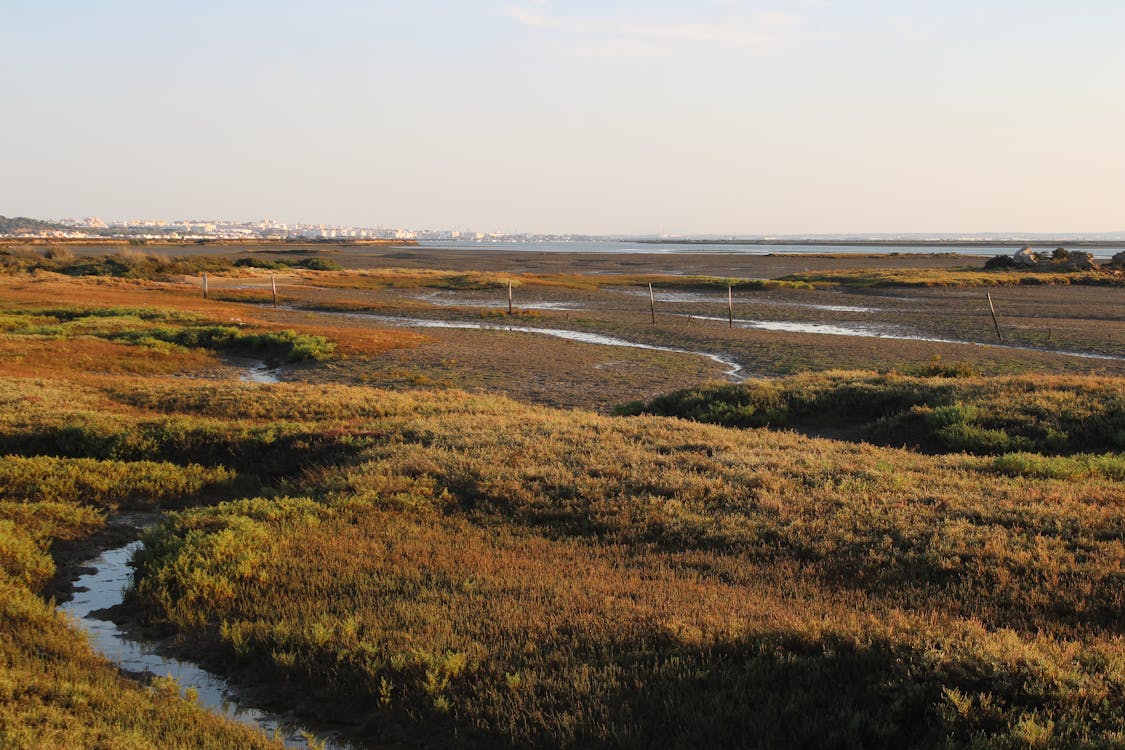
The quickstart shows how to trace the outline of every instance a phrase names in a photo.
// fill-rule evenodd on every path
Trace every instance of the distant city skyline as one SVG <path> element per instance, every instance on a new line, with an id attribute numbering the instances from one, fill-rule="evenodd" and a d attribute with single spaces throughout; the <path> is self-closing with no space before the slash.
<path id="1" fill-rule="evenodd" d="M 248 239 L 385 240 L 389 239 L 435 241 L 515 242 L 611 240 L 636 240 L 738 241 L 758 242 L 774 240 L 785 242 L 805 240 L 816 242 L 839 240 L 846 243 L 859 241 L 917 243 L 1007 243 L 1023 241 L 1034 243 L 1092 243 L 1117 246 L 1125 242 L 1125 231 L 1093 233 L 953 233 L 816 233 L 767 235 L 757 234 L 690 234 L 682 235 L 660 234 L 510 233 L 470 228 L 416 228 L 379 225 L 349 225 L 276 221 L 270 218 L 244 221 L 200 218 L 184 219 L 133 218 L 104 220 L 100 218 L 6 217 L 0 215 L 0 238 L 12 237 L 80 239 L 84 237 L 188 240 L 195 239 Z"/>
<path id="2" fill-rule="evenodd" d="M 6 153 L 0 186 L 0 214 L 8 216 L 198 217 L 234 221 L 266 216 L 336 225 L 452 229 L 531 234 L 768 236 L 834 234 L 1090 234 L 1125 231 L 1125 100 L 1125 56 L 1119 40 L 1125 5 L 1107 0 L 1081 2 L 932 0 L 653 0 L 644 4 L 602 0 L 417 0 L 409 4 L 377 0 L 171 2 L 51 0 L 7 5 L 0 71 L 7 106 L 0 127 Z"/>

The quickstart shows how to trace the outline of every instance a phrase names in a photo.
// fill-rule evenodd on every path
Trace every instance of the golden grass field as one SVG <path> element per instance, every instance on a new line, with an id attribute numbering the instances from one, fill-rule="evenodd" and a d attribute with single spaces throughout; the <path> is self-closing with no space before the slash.
<path id="1" fill-rule="evenodd" d="M 673 313 L 713 313 L 712 285 L 661 277 L 662 289 L 705 294 L 662 307 L 652 326 L 646 298 L 573 272 L 521 284 L 523 299 L 562 304 L 513 316 L 522 327 L 582 330 L 687 352 L 612 347 L 502 331 L 405 327 L 380 319 L 324 314 L 330 308 L 447 322 L 507 320 L 494 292 L 506 293 L 507 275 L 462 277 L 457 272 L 293 271 L 281 279 L 283 305 L 275 311 L 263 286 L 269 274 L 242 269 L 213 279 L 211 299 L 202 300 L 195 278 L 68 277 L 44 270 L 0 276 L 0 640 L 0 747 L 267 747 L 272 741 L 204 712 L 167 681 L 126 678 L 94 654 L 45 597 L 66 587 L 58 578 L 120 508 L 174 509 L 146 538 L 136 583 L 118 618 L 175 634 L 172 647 L 252 685 L 297 713 L 338 722 L 363 746 L 654 747 L 1125 747 L 1125 387 L 1120 362 L 1028 349 L 736 328 Z M 755 319 L 847 323 L 884 315 L 929 331 L 976 332 L 980 314 L 943 290 L 927 290 L 922 313 L 901 292 L 779 288 L 754 290 Z M 1006 299 L 1007 329 L 1047 327 L 1071 349 L 1113 357 L 1125 341 L 1113 286 L 1030 286 Z M 717 384 L 724 368 L 696 351 L 725 354 L 772 378 Z M 241 383 L 247 361 L 276 365 L 283 384 Z"/>

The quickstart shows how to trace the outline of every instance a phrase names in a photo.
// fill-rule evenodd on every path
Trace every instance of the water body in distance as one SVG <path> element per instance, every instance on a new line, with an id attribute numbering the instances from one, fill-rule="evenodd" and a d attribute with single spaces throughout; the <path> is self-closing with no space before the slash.
<path id="1" fill-rule="evenodd" d="M 934 246 L 912 245 L 908 242 L 898 245 L 844 245 L 734 244 L 656 243 L 605 240 L 589 241 L 564 241 L 552 240 L 521 242 L 512 241 L 424 240 L 419 243 L 420 248 L 439 248 L 465 250 L 478 249 L 530 252 L 610 254 L 733 254 L 753 255 L 786 254 L 949 254 L 973 256 L 1011 255 L 1022 247 L 1010 245 L 946 245 Z M 1070 247 L 1092 253 L 1095 258 L 1106 259 L 1125 249 L 1125 241 L 1118 247 Z M 1064 242 L 1041 247 L 1036 245 L 1037 251 L 1049 253 L 1055 246 L 1066 246 Z"/>

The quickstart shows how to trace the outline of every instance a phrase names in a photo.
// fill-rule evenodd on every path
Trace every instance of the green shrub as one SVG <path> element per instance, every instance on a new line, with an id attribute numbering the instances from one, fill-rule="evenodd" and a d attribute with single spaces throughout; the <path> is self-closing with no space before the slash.
<path id="1" fill-rule="evenodd" d="M 343 270 L 343 266 L 333 261 L 322 258 L 310 258 L 300 261 L 297 265 L 309 270 L 326 271 L 338 271 Z"/>
<path id="2" fill-rule="evenodd" d="M 153 505 L 165 500 L 180 500 L 197 494 L 206 487 L 228 484 L 235 476 L 222 467 L 206 468 L 196 465 L 179 466 L 170 463 L 145 461 L 126 462 L 85 458 L 26 457 L 9 455 L 0 459 L 0 498 L 29 502 L 81 503 L 102 506 L 115 506 L 123 503 Z"/>
<path id="3" fill-rule="evenodd" d="M 1002 430 L 987 428 L 959 421 L 939 426 L 934 435 L 944 449 L 948 451 L 959 451 L 989 455 L 1000 453 L 1016 448 L 1027 448 L 1029 441 L 1013 437 Z"/>
<path id="4" fill-rule="evenodd" d="M 1011 476 L 1017 476 L 1052 479 L 1075 480 L 1089 478 L 1103 478 L 1116 481 L 1125 481 L 1125 454 L 1081 454 L 1067 457 L 1053 456 L 1046 456 L 1030 453 L 1011 453 L 997 457 L 992 465 L 997 472 Z"/>
<path id="5" fill-rule="evenodd" d="M 979 416 L 979 411 L 975 406 L 957 403 L 923 411 L 926 421 L 931 426 L 938 429 L 957 424 L 966 424 L 976 421 Z"/>
<path id="6" fill-rule="evenodd" d="M 296 361 L 329 359 L 335 351 L 335 344 L 322 336 L 299 333 L 289 330 L 266 331 L 231 325 L 220 325 L 190 314 L 149 309 L 115 308 L 49 308 L 11 313 L 0 317 L 0 328 L 13 335 L 71 338 L 87 336 L 165 351 L 179 349 L 203 349 L 251 353 L 269 358 Z"/>
<path id="7" fill-rule="evenodd" d="M 956 378 L 933 373 L 945 365 L 931 363 L 930 374 L 925 376 L 857 372 L 804 375 L 772 381 L 750 381 L 740 384 L 711 384 L 682 390 L 619 408 L 618 415 L 656 414 L 743 428 L 784 426 L 821 431 L 830 430 L 838 436 L 893 445 L 907 445 L 931 451 L 966 451 L 989 455 L 1021 449 L 1062 454 L 1125 449 L 1125 386 L 1120 379 L 1103 378 L 979 377 L 953 366 Z"/>

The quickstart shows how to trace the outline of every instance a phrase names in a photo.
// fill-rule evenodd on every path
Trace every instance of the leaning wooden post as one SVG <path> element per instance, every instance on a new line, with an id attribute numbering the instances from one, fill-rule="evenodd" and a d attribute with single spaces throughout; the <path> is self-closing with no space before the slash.
<path id="1" fill-rule="evenodd" d="M 650 296 L 650 303 L 651 321 L 654 326 L 656 322 L 655 313 L 655 304 L 653 288 L 651 281 L 648 285 Z"/>
<path id="2" fill-rule="evenodd" d="M 513 284 L 510 279 L 508 282 L 508 313 L 510 317 L 513 313 Z"/>
<path id="3" fill-rule="evenodd" d="M 986 296 L 989 304 L 992 317 L 998 338 L 998 339 L 1003 344 L 1003 340 L 997 318 L 996 313 L 990 293 L 986 292 Z"/>
<path id="4" fill-rule="evenodd" d="M 276 310 L 278 307 L 278 295 L 276 281 L 276 277 L 273 275 L 271 275 L 271 285 L 273 301 L 273 305 Z"/>
<path id="5" fill-rule="evenodd" d="M 206 299 L 208 298 L 208 276 L 205 271 L 202 275 L 202 288 L 203 298 Z"/>
<path id="6" fill-rule="evenodd" d="M 728 286 L 728 318 L 729 328 L 733 329 L 733 290 L 732 286 Z"/>

